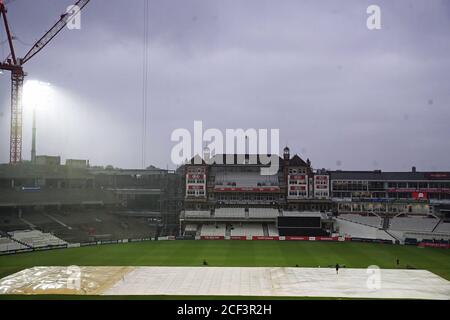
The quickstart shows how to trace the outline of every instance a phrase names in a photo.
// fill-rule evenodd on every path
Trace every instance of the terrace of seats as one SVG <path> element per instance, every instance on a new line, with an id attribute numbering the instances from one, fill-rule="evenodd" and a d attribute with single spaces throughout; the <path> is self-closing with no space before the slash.
<path id="1" fill-rule="evenodd" d="M 279 216 L 279 212 L 277 209 L 269 208 L 249 208 L 249 218 L 275 218 Z"/>
<path id="2" fill-rule="evenodd" d="M 405 239 L 407 238 L 411 239 L 412 238 L 419 240 L 417 241 L 430 240 L 450 240 L 450 224 L 438 219 L 433 218 L 407 217 L 398 217 L 393 220 L 395 229 L 389 229 L 390 232 L 396 232 L 400 237 Z M 407 219 L 405 220 L 399 220 L 401 219 Z"/>
<path id="3" fill-rule="evenodd" d="M 274 224 L 268 224 L 268 228 L 269 236 L 279 236 L 279 232 L 277 228 Z"/>
<path id="4" fill-rule="evenodd" d="M 437 224 L 439 220 L 435 218 L 425 217 L 395 217 L 390 220 L 390 224 L 389 229 L 400 231 L 410 231 L 427 232 L 431 232 Z"/>
<path id="5" fill-rule="evenodd" d="M 113 192 L 100 189 L 77 189 L 74 188 L 70 189 L 44 189 L 36 191 L 3 190 L 0 193 L 0 204 L 8 204 L 10 207 L 12 204 L 29 205 L 41 205 L 58 203 L 62 205 L 79 204 L 93 202 L 101 202 L 105 204 L 114 204 L 118 202 Z"/>
<path id="6" fill-rule="evenodd" d="M 357 223 L 370 226 L 377 228 L 382 228 L 382 225 L 383 219 L 377 216 L 364 216 L 356 214 L 342 214 L 341 213 L 340 218 Z"/>
<path id="7" fill-rule="evenodd" d="M 450 234 L 450 222 L 441 222 L 439 224 L 434 231 L 434 232 L 439 233 L 446 233 Z"/>
<path id="8" fill-rule="evenodd" d="M 245 208 L 216 208 L 215 211 L 215 217 L 220 218 L 245 218 L 246 216 Z"/>
<path id="9" fill-rule="evenodd" d="M 26 212 L 22 213 L 22 218 L 18 218 L 18 214 L 16 213 L 0 221 L 0 230 L 7 231 L 11 231 L 31 229 L 38 229 L 46 233 L 50 233 L 70 243 L 85 242 L 99 240 L 116 240 L 132 238 L 146 238 L 153 237 L 156 233 L 156 225 L 149 222 L 146 217 L 120 215 L 112 213 L 102 209 L 79 209 L 81 210 L 61 211 Z"/>
<path id="10" fill-rule="evenodd" d="M 201 211 L 201 210 L 196 211 L 192 210 L 186 210 L 184 213 L 185 217 L 190 218 L 210 218 L 211 216 L 211 215 L 210 211 L 205 210 Z"/>
<path id="11" fill-rule="evenodd" d="M 224 224 L 215 224 L 217 225 L 211 224 L 204 224 L 201 226 L 201 230 L 200 235 L 203 236 L 225 236 L 226 230 L 226 225 Z"/>
<path id="12" fill-rule="evenodd" d="M 342 236 L 347 236 L 359 238 L 372 239 L 378 239 L 396 241 L 394 240 L 398 240 L 392 236 L 385 231 L 380 229 L 377 227 L 371 226 L 357 222 L 352 221 L 344 219 L 339 216 L 336 219 L 335 225 L 338 229 L 339 234 Z"/>
<path id="13" fill-rule="evenodd" d="M 186 224 L 184 228 L 184 234 L 185 236 L 189 235 L 191 236 L 195 236 L 197 235 L 198 225 L 196 224 Z"/>
<path id="14" fill-rule="evenodd" d="M 28 226 L 20 219 L 19 218 L 17 213 L 16 210 L 10 210 L 8 211 L 4 211 L 0 213 L 0 230 L 5 231 L 10 231 L 22 229 L 26 229 Z"/>
<path id="15" fill-rule="evenodd" d="M 244 223 L 242 224 L 233 224 L 231 227 L 231 236 L 264 236 L 264 232 L 263 229 L 262 224 L 254 223 Z"/>
<path id="16" fill-rule="evenodd" d="M 19 231 L 9 232 L 10 236 L 15 240 L 19 242 L 24 243 L 29 246 L 35 248 L 50 246 L 54 246 L 68 244 L 65 241 L 53 235 L 48 233 L 44 233 L 38 230 L 24 230 Z"/>
<path id="17" fill-rule="evenodd" d="M 10 251 L 22 249 L 26 249 L 27 248 L 26 246 L 11 239 L 7 237 L 1 237 L 0 235 L 0 252 L 6 251 Z"/>

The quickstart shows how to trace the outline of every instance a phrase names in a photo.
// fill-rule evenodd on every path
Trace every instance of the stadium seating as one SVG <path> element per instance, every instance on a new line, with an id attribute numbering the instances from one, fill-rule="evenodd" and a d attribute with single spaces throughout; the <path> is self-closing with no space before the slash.
<path id="1" fill-rule="evenodd" d="M 414 239 L 417 241 L 429 241 L 450 240 L 450 224 L 443 221 L 437 223 L 438 219 L 428 218 L 408 217 L 407 220 L 398 220 L 401 219 L 406 219 L 404 218 L 396 218 L 394 227 L 398 228 L 400 223 L 401 230 L 397 230 L 389 229 L 390 232 L 397 232 L 401 238 L 406 239 Z M 403 230 L 407 228 L 409 230 Z"/>
<path id="2" fill-rule="evenodd" d="M 44 189 L 34 192 L 27 192 L 12 190 L 3 190 L 0 193 L 0 203 L 17 204 L 19 203 L 23 205 L 37 205 L 39 204 L 44 205 L 50 203 L 59 203 L 63 205 L 66 204 L 70 205 L 94 202 L 106 204 L 115 204 L 117 201 L 114 192 L 100 189 L 78 189 L 72 188 L 69 193 L 67 189 Z"/>
<path id="3" fill-rule="evenodd" d="M 27 230 L 25 231 L 15 231 L 9 233 L 13 239 L 26 244 L 34 248 L 50 246 L 63 245 L 68 243 L 58 238 L 51 234 L 47 233 L 43 233 L 38 230 Z"/>
<path id="4" fill-rule="evenodd" d="M 402 238 L 407 239 L 405 238 L 415 239 L 420 242 L 420 241 L 427 240 L 450 240 L 450 233 L 448 232 L 444 233 L 440 232 L 421 232 L 407 231 L 402 233 Z"/>
<path id="5" fill-rule="evenodd" d="M 226 230 L 226 225 L 224 224 L 215 224 L 217 225 L 211 224 L 203 224 L 201 228 L 200 236 L 225 236 Z"/>
<path id="6" fill-rule="evenodd" d="M 245 218 L 246 214 L 245 213 L 245 208 L 219 208 L 215 209 L 215 217 L 224 218 Z"/>
<path id="7" fill-rule="evenodd" d="M 5 237 L 0 237 L 0 252 L 18 250 L 27 248 L 27 247 L 9 238 Z"/>
<path id="8" fill-rule="evenodd" d="M 376 227 L 365 225 L 360 223 L 354 222 L 337 217 L 336 220 L 336 225 L 339 230 L 339 234 L 342 236 L 348 236 L 357 238 L 389 240 L 393 241 L 398 240 L 383 230 L 381 230 Z"/>
<path id="9" fill-rule="evenodd" d="M 196 218 L 209 218 L 210 216 L 210 211 L 185 211 L 185 217 Z"/>
<path id="10" fill-rule="evenodd" d="M 249 208 L 249 218 L 274 218 L 278 217 L 279 213 L 277 209 L 269 208 Z"/>
<path id="11" fill-rule="evenodd" d="M 187 236 L 197 236 L 197 232 L 198 226 L 197 224 L 186 224 L 184 228 L 184 235 Z"/>
<path id="12" fill-rule="evenodd" d="M 197 231 L 197 225 L 193 224 L 186 224 L 185 229 L 186 233 L 187 231 L 192 232 Z"/>
<path id="13" fill-rule="evenodd" d="M 342 214 L 344 215 L 340 215 L 340 218 L 354 222 L 374 227 L 379 228 L 383 227 L 382 226 L 382 221 L 383 221 L 380 217 L 376 216 L 364 216 L 356 214 Z"/>
<path id="14" fill-rule="evenodd" d="M 273 224 L 268 224 L 269 237 L 270 236 L 279 236 L 279 232 L 275 225 Z"/>
<path id="15" fill-rule="evenodd" d="M 264 234 L 262 224 L 254 223 L 244 223 L 242 224 L 236 224 L 232 226 L 231 232 L 231 236 L 264 236 Z"/>
<path id="16" fill-rule="evenodd" d="M 441 222 L 436 228 L 434 231 L 434 232 L 439 233 L 446 233 L 450 234 L 450 222 L 444 223 L 445 222 Z"/>
<path id="17" fill-rule="evenodd" d="M 307 217 L 305 216 L 314 217 L 320 217 L 324 219 L 327 218 L 327 214 L 322 212 L 308 211 L 282 211 L 281 215 L 284 216 L 294 216 Z"/>
<path id="18" fill-rule="evenodd" d="M 112 211 L 103 208 L 81 209 L 75 209 L 68 210 L 53 210 L 48 212 L 26 211 L 19 218 L 17 212 L 5 215 L 0 221 L 0 230 L 8 232 L 20 230 L 28 230 L 36 228 L 44 233 L 50 233 L 61 239 L 69 243 L 74 243 L 87 242 L 101 240 L 108 240 L 135 239 L 154 237 L 157 231 L 156 222 L 152 221 L 146 216 L 135 216 L 129 213 L 122 211 Z"/>
<path id="19" fill-rule="evenodd" d="M 395 217 L 391 219 L 389 229 L 403 231 L 431 232 L 437 224 L 439 220 L 435 218 L 421 217 Z"/>

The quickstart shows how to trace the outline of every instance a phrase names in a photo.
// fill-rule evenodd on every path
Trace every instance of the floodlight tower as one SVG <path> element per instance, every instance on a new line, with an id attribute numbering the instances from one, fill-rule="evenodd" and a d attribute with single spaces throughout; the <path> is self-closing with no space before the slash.
<path id="1" fill-rule="evenodd" d="M 35 165 L 36 155 L 36 117 L 37 109 L 41 108 L 48 104 L 51 94 L 51 87 L 49 83 L 47 83 L 35 80 L 29 80 L 24 83 L 23 93 L 24 97 L 23 102 L 25 107 L 29 107 L 32 111 L 32 137 L 31 158 L 31 162 Z"/>
<path id="2" fill-rule="evenodd" d="M 0 70 L 7 70 L 11 72 L 11 114 L 10 137 L 10 164 L 18 164 L 22 159 L 22 94 L 24 78 L 26 74 L 23 69 L 23 65 L 41 50 L 85 7 L 90 0 L 78 0 L 72 8 L 75 8 L 75 12 L 61 14 L 59 19 L 50 30 L 46 32 L 42 38 L 37 41 L 23 58 L 17 58 L 13 43 L 13 36 L 10 29 L 7 18 L 7 10 L 4 3 L 4 0 L 0 0 L 0 20 L 2 16 L 9 46 L 10 53 L 6 60 L 0 63 Z"/>

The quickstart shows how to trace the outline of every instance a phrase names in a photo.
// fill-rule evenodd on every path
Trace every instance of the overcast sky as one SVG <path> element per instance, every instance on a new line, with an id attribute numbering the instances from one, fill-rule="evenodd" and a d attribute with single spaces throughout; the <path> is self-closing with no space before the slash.
<path id="1" fill-rule="evenodd" d="M 148 116 L 146 165 L 174 168 L 169 155 L 174 143 L 170 141 L 171 132 L 178 127 L 193 130 L 193 120 L 202 120 L 205 128 L 280 128 L 280 147 L 289 144 L 291 151 L 311 160 L 313 167 L 348 170 L 359 169 L 408 170 L 415 164 L 419 170 L 450 170 L 450 0 L 373 0 L 369 1 L 265 0 L 149 0 Z M 95 165 L 112 165 L 126 168 L 141 167 L 144 0 L 92 0 L 82 12 L 81 30 L 64 30 L 42 51 L 24 66 L 29 78 L 51 83 L 54 93 L 48 107 L 38 110 L 38 154 L 60 155 L 64 158 L 88 159 Z M 15 45 L 20 57 L 54 23 L 72 0 L 13 0 L 8 3 L 10 25 L 16 38 Z M 5 71 L 0 77 L 0 162 L 9 162 L 10 83 L 9 74 Z M 366 9 L 371 3 L 381 6 L 381 30 L 368 30 Z M 31 111 L 25 107 L 23 158 L 30 159 L 31 135 Z M 0 54 L 3 61 L 8 52 L 3 25 L 0 30 Z"/>

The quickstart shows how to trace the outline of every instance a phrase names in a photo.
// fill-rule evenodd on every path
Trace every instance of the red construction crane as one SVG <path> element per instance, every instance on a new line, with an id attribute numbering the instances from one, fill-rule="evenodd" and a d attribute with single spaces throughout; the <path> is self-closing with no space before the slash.
<path id="1" fill-rule="evenodd" d="M 0 70 L 7 70 L 11 72 L 11 114 L 10 137 L 10 164 L 16 164 L 22 160 L 22 91 L 24 78 L 26 74 L 23 69 L 23 65 L 46 46 L 86 5 L 91 0 L 80 0 L 75 3 L 76 12 L 70 13 L 65 13 L 61 15 L 59 21 L 37 41 L 23 58 L 17 58 L 14 48 L 13 41 L 13 36 L 9 27 L 6 13 L 8 13 L 3 0 L 0 0 L 0 20 L 3 15 L 3 20 L 9 46 L 10 53 L 6 60 L 0 63 Z"/>

